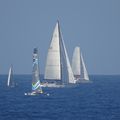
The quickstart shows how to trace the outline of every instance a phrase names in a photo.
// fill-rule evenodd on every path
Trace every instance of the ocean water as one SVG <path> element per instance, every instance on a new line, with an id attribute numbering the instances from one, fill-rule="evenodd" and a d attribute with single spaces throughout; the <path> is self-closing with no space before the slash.
<path id="1" fill-rule="evenodd" d="M 81 84 L 77 86 L 73 87 L 63 88 L 43 88 L 44 91 L 49 93 L 51 95 L 49 96 L 25 96 L 24 93 L 26 92 L 30 92 L 31 90 L 31 80 L 32 76 L 30 75 L 15 75 L 14 78 L 17 83 L 17 87 L 13 88 L 9 88 L 6 86 L 7 80 L 7 75 L 0 75 L 0 120 L 120 120 L 120 76 L 100 75 L 94 75 L 90 76 L 92 83 Z M 41 76 L 42 80 L 43 76 Z"/>

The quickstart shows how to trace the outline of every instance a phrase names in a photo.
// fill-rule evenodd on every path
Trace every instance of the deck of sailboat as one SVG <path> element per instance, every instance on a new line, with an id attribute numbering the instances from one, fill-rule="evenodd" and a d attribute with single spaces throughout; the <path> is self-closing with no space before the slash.
<path id="1" fill-rule="evenodd" d="M 56 88 L 65 87 L 65 85 L 52 83 L 41 83 L 41 87 L 51 87 Z"/>
<path id="2" fill-rule="evenodd" d="M 92 81 L 91 80 L 79 79 L 77 81 L 76 79 L 76 84 L 87 83 L 92 83 Z"/>
<path id="3" fill-rule="evenodd" d="M 41 82 L 41 87 L 58 87 L 56 88 L 60 87 L 64 87 L 64 85 L 63 85 L 61 80 L 43 80 L 45 81 Z"/>
<path id="4" fill-rule="evenodd" d="M 24 95 L 29 96 L 34 96 L 38 95 L 43 96 L 50 96 L 50 94 L 49 93 L 39 92 L 27 92 L 29 93 L 24 93 Z"/>

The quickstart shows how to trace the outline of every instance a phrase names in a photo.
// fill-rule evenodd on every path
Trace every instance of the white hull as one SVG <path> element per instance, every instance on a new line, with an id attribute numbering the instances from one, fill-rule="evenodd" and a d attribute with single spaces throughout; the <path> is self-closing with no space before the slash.
<path id="1" fill-rule="evenodd" d="M 24 95 L 29 96 L 30 96 L 43 95 L 50 96 L 50 94 L 48 93 L 44 93 L 38 92 L 40 93 L 36 92 L 27 92 L 29 93 L 24 93 Z"/>
<path id="2" fill-rule="evenodd" d="M 77 84 L 84 83 L 92 83 L 92 81 L 83 79 L 77 79 L 76 82 Z"/>
<path id="3" fill-rule="evenodd" d="M 32 93 L 24 93 L 24 95 L 30 96 L 37 95 L 35 94 L 31 92 Z"/>
<path id="4" fill-rule="evenodd" d="M 43 87 L 51 87 L 54 88 L 52 87 L 57 88 L 64 87 L 64 85 L 61 85 L 53 83 L 44 83 L 40 85 Z"/>

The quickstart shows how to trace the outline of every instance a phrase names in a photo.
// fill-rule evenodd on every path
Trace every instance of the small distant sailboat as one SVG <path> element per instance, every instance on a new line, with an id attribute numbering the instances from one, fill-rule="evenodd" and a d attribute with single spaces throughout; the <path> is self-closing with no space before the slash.
<path id="1" fill-rule="evenodd" d="M 53 87 L 53 86 L 57 87 L 57 83 L 59 83 L 58 87 L 61 83 L 61 85 L 66 85 L 70 83 L 75 83 L 74 77 L 71 66 L 69 60 L 67 52 L 62 36 L 60 29 L 59 21 L 57 21 L 53 34 L 50 46 L 48 50 L 47 58 L 46 62 L 44 78 L 49 84 L 47 84 L 49 87 L 49 85 Z M 53 85 L 50 84 L 51 82 Z"/>
<path id="2" fill-rule="evenodd" d="M 13 68 L 11 64 L 8 75 L 7 86 L 10 87 L 14 87 L 15 85 L 13 78 Z"/>
<path id="3" fill-rule="evenodd" d="M 88 81 L 89 81 L 89 78 L 87 70 L 83 59 L 82 53 L 80 51 L 80 47 L 75 47 L 73 54 L 72 61 L 72 68 L 75 79 L 76 77 L 76 82 L 80 82 L 83 81 L 81 82 Z"/>
<path id="4" fill-rule="evenodd" d="M 33 95 L 42 94 L 43 92 L 40 82 L 39 73 L 39 68 L 38 55 L 38 49 L 36 48 L 34 48 L 33 53 L 33 64 L 32 77 L 32 92 L 28 93 L 25 93 L 25 95 Z"/>

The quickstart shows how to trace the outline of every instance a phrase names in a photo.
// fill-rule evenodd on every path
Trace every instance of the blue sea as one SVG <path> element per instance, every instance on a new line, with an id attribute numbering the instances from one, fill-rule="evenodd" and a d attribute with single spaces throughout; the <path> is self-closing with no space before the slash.
<path id="1" fill-rule="evenodd" d="M 110 75 L 91 75 L 90 78 L 92 82 L 93 83 L 83 83 L 77 86 L 64 88 L 43 88 L 44 91 L 50 94 L 50 96 L 25 96 L 24 93 L 26 92 L 30 92 L 31 90 L 31 80 L 32 76 L 30 75 L 14 75 L 14 79 L 17 84 L 17 87 L 13 88 L 9 88 L 6 86 L 7 80 L 7 75 L 0 75 L 0 120 L 120 120 L 120 76 L 118 75 L 114 76 Z M 43 75 L 41 75 L 41 79 L 43 79 Z"/>

